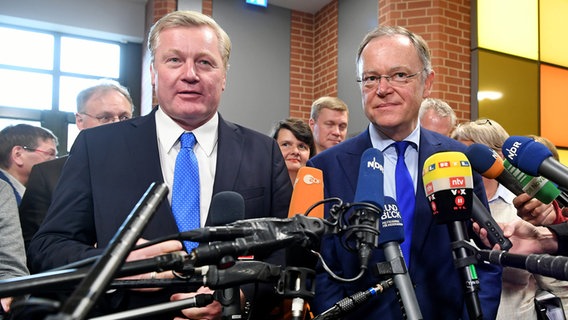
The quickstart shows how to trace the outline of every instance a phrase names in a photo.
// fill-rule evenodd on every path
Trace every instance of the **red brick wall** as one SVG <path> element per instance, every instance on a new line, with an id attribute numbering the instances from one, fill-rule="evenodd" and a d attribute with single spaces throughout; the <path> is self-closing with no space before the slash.
<path id="1" fill-rule="evenodd" d="M 337 60 L 338 50 L 337 45 L 338 41 L 338 0 L 333 0 L 314 15 L 296 11 L 292 11 L 291 20 L 291 40 L 290 47 L 291 51 L 290 64 L 290 116 L 307 120 L 309 118 L 311 105 L 314 100 L 323 95 L 337 96 Z"/>
<path id="2" fill-rule="evenodd" d="M 303 119 L 308 119 L 309 117 L 311 102 L 313 101 L 314 71 L 314 15 L 297 11 L 292 11 L 291 16 L 290 55 L 290 116 Z"/>
<path id="3" fill-rule="evenodd" d="M 443 99 L 453 107 L 458 117 L 458 122 L 470 120 L 470 104 L 471 68 L 470 39 L 471 35 L 470 16 L 471 5 L 469 0 L 438 0 L 434 1 L 414 0 L 401 1 L 397 0 L 379 0 L 379 14 L 378 21 L 382 24 L 399 25 L 419 34 L 428 42 L 431 51 L 433 67 L 436 73 L 432 97 Z"/>

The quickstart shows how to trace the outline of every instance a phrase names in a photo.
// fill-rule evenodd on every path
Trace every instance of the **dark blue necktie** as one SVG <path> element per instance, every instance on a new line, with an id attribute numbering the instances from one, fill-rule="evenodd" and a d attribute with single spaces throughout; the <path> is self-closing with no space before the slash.
<path id="1" fill-rule="evenodd" d="M 172 210 L 180 232 L 191 230 L 200 227 L 200 189 L 198 163 L 193 148 L 196 142 L 195 136 L 190 132 L 186 132 L 180 136 L 181 147 L 176 159 L 172 195 Z M 185 240 L 184 244 L 188 253 L 199 244 L 198 243 Z"/>
<path id="2" fill-rule="evenodd" d="M 400 141 L 394 143 L 397 153 L 397 160 L 395 172 L 396 196 L 397 201 L 402 217 L 404 228 L 405 239 L 401 245 L 401 249 L 406 260 L 407 266 L 410 266 L 410 249 L 412 236 L 413 222 L 413 218 L 415 206 L 415 198 L 414 185 L 409 171 L 404 160 L 404 155 L 407 148 L 411 143 L 407 141 Z"/>

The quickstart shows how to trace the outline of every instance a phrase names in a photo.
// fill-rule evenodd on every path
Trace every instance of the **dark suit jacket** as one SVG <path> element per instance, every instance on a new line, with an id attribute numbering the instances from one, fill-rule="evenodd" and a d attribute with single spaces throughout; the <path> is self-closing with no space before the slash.
<path id="1" fill-rule="evenodd" d="M 459 319 L 464 311 L 463 287 L 461 278 L 454 266 L 448 228 L 444 225 L 438 225 L 434 222 L 423 186 L 422 175 L 418 174 L 419 180 L 417 184 L 416 205 L 412 238 L 410 276 L 415 286 L 416 294 L 424 320 Z M 324 178 L 325 197 L 338 197 L 345 202 L 353 202 L 362 153 L 372 146 L 368 129 L 365 132 L 325 151 L 310 160 L 307 165 L 322 169 Z M 378 279 L 371 275 L 373 266 L 378 262 L 385 260 L 381 249 L 375 249 L 372 254 L 372 260 L 366 276 L 357 282 L 340 283 L 333 280 L 323 271 L 319 270 L 316 279 L 316 294 L 313 302 L 316 313 L 321 313 L 339 300 L 356 292 L 368 289 L 378 283 Z M 354 278 L 360 270 L 358 254 L 346 251 L 336 237 L 327 237 L 322 242 L 322 253 L 326 262 L 334 272 L 344 278 Z M 350 313 L 345 319 L 403 319 L 394 289 L 390 289 L 372 299 L 354 312 Z M 500 268 L 491 266 L 479 266 L 478 271 L 481 283 L 480 299 L 485 319 L 494 319 L 500 298 L 501 284 L 501 275 Z M 419 171 L 423 167 L 425 160 L 434 153 L 445 151 L 464 151 L 466 146 L 456 141 L 421 128 L 419 155 Z M 487 205 L 486 197 L 480 175 L 474 174 L 475 191 L 481 200 Z"/>
<path id="2" fill-rule="evenodd" d="M 27 249 L 33 236 L 37 231 L 44 218 L 51 203 L 52 196 L 62 171 L 64 165 L 67 159 L 67 155 L 53 160 L 40 163 L 33 166 L 26 186 L 26 190 L 19 206 L 19 213 L 25 247 Z"/>
<path id="3" fill-rule="evenodd" d="M 155 119 L 155 110 L 148 115 L 123 122 L 98 127 L 81 131 L 74 144 L 55 191 L 52 204 L 44 221 L 29 246 L 28 255 L 33 272 L 43 271 L 100 254 L 109 243 L 125 219 L 152 182 L 163 182 L 158 150 Z M 265 135 L 225 121 L 219 117 L 217 167 L 213 190 L 213 194 L 229 190 L 239 192 L 245 200 L 245 219 L 270 216 L 284 219 L 287 215 L 292 187 L 282 154 L 274 140 Z M 153 239 L 179 232 L 168 201 L 164 200 L 143 232 L 142 238 Z M 162 302 L 169 300 L 169 294 L 129 293 L 126 308 L 150 304 L 156 300 Z M 212 219 L 209 215 L 206 225 Z M 183 292 L 178 289 L 172 291 Z"/>

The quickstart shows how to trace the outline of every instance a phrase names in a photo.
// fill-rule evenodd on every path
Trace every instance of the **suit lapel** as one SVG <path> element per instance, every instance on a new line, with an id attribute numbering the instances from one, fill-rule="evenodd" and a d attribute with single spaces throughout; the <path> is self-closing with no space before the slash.
<path id="1" fill-rule="evenodd" d="M 218 143 L 217 158 L 217 168 L 239 168 L 242 161 L 242 153 L 244 140 L 241 132 L 237 126 L 231 123 L 227 122 L 219 115 Z M 214 183 L 213 194 L 216 194 L 221 191 L 226 190 L 234 190 L 238 172 L 235 170 L 223 170 L 222 174 L 216 173 Z"/>

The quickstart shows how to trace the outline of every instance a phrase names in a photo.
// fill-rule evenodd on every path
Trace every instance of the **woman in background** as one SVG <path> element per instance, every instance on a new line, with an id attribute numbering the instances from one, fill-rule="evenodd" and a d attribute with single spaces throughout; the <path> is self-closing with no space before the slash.
<path id="1" fill-rule="evenodd" d="M 307 123 L 300 119 L 290 118 L 278 121 L 273 127 L 270 135 L 277 141 L 285 161 L 292 184 L 294 185 L 298 171 L 301 167 L 305 166 L 309 158 L 311 158 L 315 153 L 315 147 L 313 135 Z"/>

